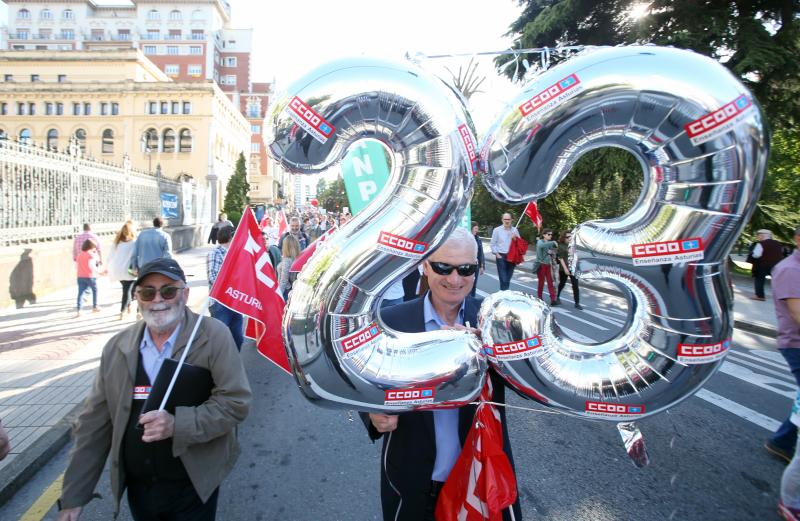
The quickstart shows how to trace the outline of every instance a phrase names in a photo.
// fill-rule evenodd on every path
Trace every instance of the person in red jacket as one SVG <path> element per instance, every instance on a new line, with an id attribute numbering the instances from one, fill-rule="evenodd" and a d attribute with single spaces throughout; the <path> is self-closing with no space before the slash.
<path id="1" fill-rule="evenodd" d="M 757 231 L 757 242 L 752 245 L 748 260 L 752 265 L 752 275 L 754 279 L 754 287 L 755 295 L 752 299 L 763 301 L 765 300 L 765 294 L 764 289 L 766 277 L 771 274 L 772 268 L 784 258 L 783 251 L 783 247 L 780 242 L 774 240 L 770 230 L 762 229 Z"/>

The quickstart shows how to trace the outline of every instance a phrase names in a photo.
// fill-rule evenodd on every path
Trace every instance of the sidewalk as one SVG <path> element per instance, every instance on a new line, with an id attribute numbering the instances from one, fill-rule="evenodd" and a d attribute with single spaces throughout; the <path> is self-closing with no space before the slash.
<path id="1" fill-rule="evenodd" d="M 0 310 L 0 418 L 10 437 L 13 451 L 0 464 L 0 505 L 12 496 L 20 486 L 55 454 L 69 439 L 70 424 L 91 387 L 102 349 L 109 338 L 134 322 L 135 312 L 119 320 L 121 285 L 102 276 L 98 281 L 98 302 L 101 312 L 91 313 L 91 296 L 84 295 L 84 308 L 79 318 L 75 317 L 77 286 L 49 294 L 32 305 L 19 309 L 9 308 Z M 174 255 L 185 271 L 190 289 L 189 306 L 197 312 L 208 293 L 205 258 L 211 247 L 194 249 Z"/>
<path id="2" fill-rule="evenodd" d="M 102 277 L 98 281 L 100 313 L 83 312 L 79 318 L 75 318 L 76 287 L 53 293 L 22 309 L 0 309 L 0 417 L 11 438 L 12 453 L 0 463 L 0 504 L 5 502 L 40 468 L 69 441 L 70 426 L 92 384 L 102 348 L 112 335 L 133 323 L 134 315 L 119 321 L 120 285 Z M 775 318 L 769 287 L 766 302 L 752 300 L 752 278 L 734 277 L 735 313 L 735 327 L 775 337 Z M 184 269 L 191 288 L 189 306 L 197 312 L 208 292 L 205 259 L 210 246 L 177 254 L 176 258 Z M 597 287 L 599 291 L 619 294 L 613 286 Z M 528 262 L 522 270 L 531 272 Z"/>

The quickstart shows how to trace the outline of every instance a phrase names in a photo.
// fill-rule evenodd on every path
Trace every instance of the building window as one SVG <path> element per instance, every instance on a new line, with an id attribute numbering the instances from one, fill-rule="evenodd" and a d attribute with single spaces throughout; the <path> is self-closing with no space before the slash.
<path id="1" fill-rule="evenodd" d="M 260 143 L 256 142 L 252 143 L 251 144 L 251 152 L 254 153 L 260 153 Z"/>
<path id="2" fill-rule="evenodd" d="M 4 129 L 0 128 L 0 140 L 6 140 L 8 139 L 6 131 Z"/>
<path id="3" fill-rule="evenodd" d="M 182 17 L 181 11 L 177 10 L 172 10 L 169 14 L 169 20 L 172 21 L 179 21 L 183 18 Z"/>
<path id="4" fill-rule="evenodd" d="M 80 128 L 75 131 L 74 136 L 81 151 L 81 155 L 85 155 L 86 151 L 86 139 L 87 135 L 85 130 Z"/>
<path id="5" fill-rule="evenodd" d="M 83 115 L 90 115 L 91 113 L 91 103 L 84 103 L 83 106 Z"/>
<path id="6" fill-rule="evenodd" d="M 106 102 L 101 102 L 100 105 L 100 115 L 104 115 L 102 116 L 108 115 L 109 110 L 108 103 Z"/>
<path id="7" fill-rule="evenodd" d="M 196 21 L 201 20 L 205 18 L 203 11 L 199 9 L 195 9 L 192 13 L 192 20 Z"/>
<path id="8" fill-rule="evenodd" d="M 58 73 L 57 78 L 58 83 L 62 83 L 66 82 L 66 80 L 67 76 L 64 74 L 59 74 Z"/>
<path id="9" fill-rule="evenodd" d="M 62 29 L 61 32 L 61 39 L 64 40 L 74 40 L 74 30 L 72 29 Z"/>
<path id="10" fill-rule="evenodd" d="M 57 150 L 58 144 L 58 131 L 55 129 L 50 129 L 47 133 L 47 148 L 51 150 Z"/>
<path id="11" fill-rule="evenodd" d="M 23 128 L 20 132 L 18 136 L 18 139 L 20 143 L 25 144 L 30 144 L 32 141 L 31 135 L 31 131 L 27 128 Z"/>
<path id="12" fill-rule="evenodd" d="M 40 19 L 43 20 L 50 20 L 53 18 L 52 13 L 49 9 L 45 8 L 40 13 Z"/>
<path id="13" fill-rule="evenodd" d="M 17 34 L 17 39 L 23 40 L 27 40 L 29 36 L 29 33 L 27 29 L 18 29 Z"/>
<path id="14" fill-rule="evenodd" d="M 259 100 L 250 98 L 247 104 L 247 116 L 250 118 L 257 118 L 261 117 L 260 111 L 261 107 Z"/>
<path id="15" fill-rule="evenodd" d="M 166 64 L 164 70 L 167 75 L 178 75 L 180 70 L 179 65 L 175 64 Z"/>
<path id="16" fill-rule="evenodd" d="M 230 85 L 235 86 L 236 84 L 236 76 L 234 75 L 224 75 L 222 78 L 222 83 L 226 85 Z"/>
<path id="17" fill-rule="evenodd" d="M 201 76 L 202 72 L 202 66 L 200 65 L 189 65 L 187 71 L 189 76 L 197 77 Z"/>
<path id="18" fill-rule="evenodd" d="M 158 102 L 152 101 L 148 103 L 148 114 L 158 114 Z"/>
<path id="19" fill-rule="evenodd" d="M 31 74 L 30 78 L 31 80 L 31 82 L 36 82 L 40 81 L 40 76 L 37 74 Z"/>
<path id="20" fill-rule="evenodd" d="M 102 139 L 101 150 L 103 154 L 113 154 L 114 142 L 114 137 L 113 130 L 109 129 L 105 129 L 102 134 Z"/>
<path id="21" fill-rule="evenodd" d="M 112 102 L 111 105 L 111 114 L 114 115 L 118 115 L 119 113 L 119 104 L 116 102 Z"/>
<path id="22" fill-rule="evenodd" d="M 224 62 L 226 67 L 236 67 L 237 65 L 237 57 L 225 57 Z"/>
<path id="23" fill-rule="evenodd" d="M 155 21 L 160 20 L 160 15 L 158 11 L 154 9 L 151 9 L 147 14 L 147 20 Z"/>
<path id="24" fill-rule="evenodd" d="M 168 107 L 168 102 L 164 101 L 162 101 L 160 105 L 160 113 L 162 114 L 166 114 L 170 113 L 168 111 L 169 105 Z"/>
<path id="25" fill-rule="evenodd" d="M 39 32 L 38 39 L 43 40 L 47 40 L 51 39 L 52 34 L 52 30 L 50 29 L 40 29 Z"/>
<path id="26" fill-rule="evenodd" d="M 62 102 L 57 102 L 56 105 L 56 115 L 63 115 L 64 110 L 64 106 Z"/>
<path id="27" fill-rule="evenodd" d="M 28 115 L 30 115 L 32 116 L 36 114 L 36 104 L 32 102 L 28 103 Z"/>
<path id="28" fill-rule="evenodd" d="M 145 132 L 142 138 L 143 152 L 148 153 L 155 151 L 158 151 L 158 134 L 155 128 L 148 128 Z"/>
<path id="29" fill-rule="evenodd" d="M 74 18 L 74 12 L 70 9 L 65 9 L 62 13 L 62 19 L 65 20 L 73 20 Z"/>
<path id="30" fill-rule="evenodd" d="M 256 134 L 260 134 L 261 132 L 261 126 L 259 125 L 252 124 L 251 127 L 251 133 Z"/>
<path id="31" fill-rule="evenodd" d="M 192 152 L 192 137 L 190 129 L 181 129 L 179 135 L 179 152 Z"/>
<path id="32" fill-rule="evenodd" d="M 153 55 L 157 54 L 156 47 L 157 46 L 151 45 L 145 45 L 144 48 L 144 54 L 149 55 Z"/>
<path id="33" fill-rule="evenodd" d="M 171 113 L 174 114 L 180 114 L 180 102 L 176 101 L 172 101 L 174 102 L 171 102 Z"/>
<path id="34" fill-rule="evenodd" d="M 13 74 L 5 74 L 4 77 L 4 81 L 7 82 L 12 82 L 13 80 Z"/>
<path id="35" fill-rule="evenodd" d="M 17 102 L 17 111 L 16 115 L 27 115 L 26 106 L 26 104 L 22 102 Z"/>
<path id="36" fill-rule="evenodd" d="M 117 40 L 125 41 L 129 41 L 131 38 L 130 30 L 128 29 L 118 29 L 117 34 Z"/>
<path id="37" fill-rule="evenodd" d="M 45 105 L 45 115 L 54 115 L 54 104 L 51 102 L 46 102 Z"/>
<path id="38" fill-rule="evenodd" d="M 203 40 L 205 39 L 204 30 L 200 29 L 193 29 L 191 33 L 191 39 L 194 40 Z"/>
<path id="39" fill-rule="evenodd" d="M 180 29 L 170 29 L 168 34 L 167 37 L 168 40 L 180 40 L 182 35 L 182 33 Z"/>
<path id="40" fill-rule="evenodd" d="M 200 46 L 190 46 L 190 54 L 193 55 L 202 55 L 203 53 L 203 48 Z"/>
<path id="41" fill-rule="evenodd" d="M 75 116 L 80 116 L 81 104 L 77 102 L 73 102 L 73 115 Z"/>
<path id="42" fill-rule="evenodd" d="M 8 115 L 8 103 L 4 102 L 0 103 L 0 115 Z"/>
<path id="43" fill-rule="evenodd" d="M 96 41 L 100 41 L 104 40 L 104 30 L 102 29 L 92 29 L 91 32 L 91 40 Z"/>
<path id="44" fill-rule="evenodd" d="M 187 115 L 191 114 L 191 102 L 185 102 L 187 101 L 183 102 L 183 114 L 186 115 Z"/>
<path id="45" fill-rule="evenodd" d="M 147 29 L 146 39 L 151 40 L 158 40 L 160 37 L 160 31 L 157 29 Z"/>
<path id="46" fill-rule="evenodd" d="M 22 20 L 27 20 L 31 19 L 31 15 L 30 10 L 22 8 L 24 9 L 20 9 L 17 13 L 17 19 Z"/>
<path id="47" fill-rule="evenodd" d="M 179 54 L 179 50 L 178 46 L 167 46 L 167 54 L 170 55 L 177 55 Z"/>
<path id="48" fill-rule="evenodd" d="M 175 134 L 174 130 L 170 129 L 165 129 L 163 133 L 163 152 L 167 153 L 171 153 L 175 152 Z"/>

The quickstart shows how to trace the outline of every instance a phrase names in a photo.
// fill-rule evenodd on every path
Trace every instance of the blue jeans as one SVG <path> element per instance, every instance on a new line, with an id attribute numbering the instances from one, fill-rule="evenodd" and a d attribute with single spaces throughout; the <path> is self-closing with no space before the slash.
<path id="1" fill-rule="evenodd" d="M 242 315 L 216 302 L 211 305 L 209 309 L 211 316 L 225 324 L 230 330 L 237 348 L 239 351 L 243 342 L 243 320 Z"/>
<path id="2" fill-rule="evenodd" d="M 501 254 L 496 260 L 498 276 L 500 286 L 499 290 L 508 290 L 510 286 L 510 282 L 515 268 L 514 264 L 506 260 L 506 254 Z"/>
<path id="3" fill-rule="evenodd" d="M 797 439 L 798 428 L 787 418 L 773 435 L 772 442 L 776 445 L 790 452 L 794 452 Z M 800 385 L 800 349 L 792 348 L 782 348 L 778 350 L 783 356 L 789 366 L 790 370 L 794 376 L 799 387 Z"/>
<path id="4" fill-rule="evenodd" d="M 80 311 L 82 306 L 83 295 L 86 290 L 90 289 L 92 293 L 93 309 L 97 309 L 97 287 L 95 278 L 77 277 L 78 286 L 77 305 L 77 310 Z"/>

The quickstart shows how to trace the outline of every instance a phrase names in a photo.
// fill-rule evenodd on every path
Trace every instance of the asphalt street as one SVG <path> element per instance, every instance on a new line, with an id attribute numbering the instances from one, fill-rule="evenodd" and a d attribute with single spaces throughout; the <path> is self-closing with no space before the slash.
<path id="1" fill-rule="evenodd" d="M 588 421 L 555 413 L 531 401 L 514 396 L 508 402 L 530 410 L 509 409 L 508 418 L 525 520 L 572 521 L 651 520 L 777 520 L 776 506 L 783 463 L 770 457 L 761 446 L 768 435 L 787 414 L 796 386 L 772 339 L 736 330 L 732 350 L 721 369 L 699 393 L 665 413 L 639 422 L 650 455 L 651 465 L 638 470 L 628 458 L 614 423 Z M 218 520 L 381 520 L 379 498 L 379 445 L 370 442 L 357 415 L 342 411 L 321 408 L 306 401 L 296 389 L 293 380 L 272 366 L 249 346 L 242 353 L 255 394 L 253 409 L 239 432 L 243 452 L 236 468 L 221 488 Z M 569 284 L 555 318 L 569 336 L 597 341 L 613 336 L 623 326 L 626 304 L 621 298 L 588 289 L 581 293 L 584 312 L 573 309 Z M 55 519 L 55 508 L 38 512 L 32 506 L 65 470 L 68 446 L 50 461 L 10 502 L 0 508 L 0 520 Z M 114 507 L 106 471 L 97 488 L 104 498 L 88 504 L 82 519 L 92 521 L 112 519 Z M 498 290 L 492 262 L 479 282 L 480 292 L 489 293 Z M 512 289 L 530 292 L 535 278 L 527 271 L 517 271 Z M 130 520 L 124 499 L 119 520 Z"/>

